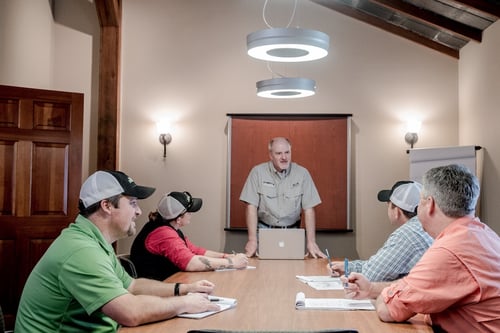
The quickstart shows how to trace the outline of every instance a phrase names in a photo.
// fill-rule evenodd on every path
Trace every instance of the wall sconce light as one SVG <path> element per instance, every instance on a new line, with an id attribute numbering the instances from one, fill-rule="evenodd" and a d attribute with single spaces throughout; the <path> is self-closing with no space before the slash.
<path id="1" fill-rule="evenodd" d="M 420 131 L 421 125 L 421 121 L 411 120 L 407 122 L 407 132 L 405 135 L 405 140 L 407 144 L 409 144 L 411 149 L 413 149 L 414 145 L 418 140 L 418 132 Z"/>
<path id="2" fill-rule="evenodd" d="M 170 133 L 170 127 L 171 127 L 169 123 L 165 121 L 159 121 L 157 124 L 157 130 L 159 134 L 159 140 L 160 142 L 163 146 L 163 158 L 166 158 L 166 145 L 167 145 L 172 141 L 172 137 Z"/>

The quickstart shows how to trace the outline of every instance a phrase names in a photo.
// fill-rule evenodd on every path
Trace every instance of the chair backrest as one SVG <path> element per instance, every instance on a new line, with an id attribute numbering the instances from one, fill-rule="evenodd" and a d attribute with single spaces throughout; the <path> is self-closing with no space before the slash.
<path id="1" fill-rule="evenodd" d="M 135 266 L 131 259 L 129 254 L 119 254 L 117 256 L 120 261 L 120 262 L 129 275 L 134 278 L 137 278 L 138 276 Z"/>
<path id="2" fill-rule="evenodd" d="M 3 312 L 0 304 L 0 333 L 4 333 L 5 331 L 5 326 Z"/>
<path id="3" fill-rule="evenodd" d="M 326 329 L 322 330 L 304 331 L 291 330 L 271 331 L 253 330 L 255 331 L 245 331 L 218 329 L 207 329 L 191 330 L 186 333 L 358 333 L 358 330 L 347 328 L 349 329 L 340 329 Z"/>

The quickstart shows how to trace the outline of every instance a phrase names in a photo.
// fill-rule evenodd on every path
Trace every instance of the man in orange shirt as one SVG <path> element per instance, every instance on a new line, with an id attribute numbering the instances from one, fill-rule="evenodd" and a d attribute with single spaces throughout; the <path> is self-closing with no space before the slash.
<path id="1" fill-rule="evenodd" d="M 418 313 L 426 314 L 426 318 L 437 332 L 500 332 L 500 237 L 491 229 L 475 216 L 475 209 L 480 190 L 478 179 L 465 167 L 457 165 L 432 168 L 424 176 L 418 215 L 424 229 L 435 241 L 407 276 L 393 283 L 371 283 L 360 273 L 351 273 L 347 279 L 349 284 L 345 291 L 348 298 L 377 298 L 376 307 L 380 320 L 388 322 L 398 322 L 405 321 Z"/>

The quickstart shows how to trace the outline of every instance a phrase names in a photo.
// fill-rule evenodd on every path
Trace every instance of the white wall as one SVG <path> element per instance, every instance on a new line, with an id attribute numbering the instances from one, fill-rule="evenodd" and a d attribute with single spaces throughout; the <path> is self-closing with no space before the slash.
<path id="1" fill-rule="evenodd" d="M 48 88 L 52 85 L 53 65 L 52 61 L 54 40 L 52 15 L 47 1 L 29 0 L 14 1 L 10 0 L 0 0 L 0 81 L 5 84 L 17 86 L 30 86 L 34 88 Z"/>
<path id="2" fill-rule="evenodd" d="M 194 242 L 212 249 L 223 249 L 225 241 L 226 136 L 226 113 L 353 113 L 352 210 L 355 236 L 324 234 L 318 236 L 334 255 L 349 255 L 357 250 L 362 257 L 368 256 L 379 247 L 393 228 L 387 221 L 386 205 L 375 200 L 378 190 L 390 187 L 396 180 L 408 178 L 408 159 L 404 137 L 404 121 L 411 116 L 419 116 L 424 123 L 417 147 L 451 145 L 458 144 L 458 64 L 457 60 L 307 1 L 299 2 L 296 25 L 327 32 L 332 40 L 328 58 L 309 63 L 272 66 L 275 71 L 291 76 L 300 75 L 315 79 L 319 88 L 316 96 L 300 100 L 266 100 L 255 96 L 255 81 L 271 78 L 265 63 L 246 56 L 246 37 L 248 33 L 265 28 L 262 18 L 262 1 L 228 0 L 196 1 L 124 0 L 123 5 L 122 118 L 121 167 L 139 182 L 156 185 L 158 189 L 153 198 L 143 201 L 144 222 L 149 211 L 153 210 L 162 193 L 174 190 L 186 190 L 204 199 L 204 208 L 193 216 L 192 225 L 185 228 L 187 234 Z M 162 149 L 155 131 L 155 121 L 162 116 L 176 118 L 176 126 L 172 142 L 167 148 L 167 159 L 162 161 Z M 282 7 L 270 11 L 271 22 L 276 26 L 285 25 L 292 4 L 272 1 Z M 120 241 L 119 249 L 127 252 L 132 239 Z M 287 12 L 282 6 L 291 6 Z"/>
<path id="3" fill-rule="evenodd" d="M 500 198 L 500 150 L 498 136 L 498 125 L 500 121 L 500 61 L 500 21 L 498 21 L 483 32 L 483 39 L 480 44 L 472 42 L 463 48 L 460 53 L 459 77 L 460 133 L 460 144 L 466 145 L 471 144 L 483 146 L 481 154 L 484 166 L 482 177 L 482 192 L 480 209 L 482 220 L 487 223 L 496 231 L 500 233 L 500 218 L 498 208 L 498 198 Z"/>
<path id="4" fill-rule="evenodd" d="M 66 27 L 54 22 L 50 6 L 48 1 L 32 0 L 0 0 L 0 84 L 33 88 L 76 92 L 84 94 L 84 120 L 83 157 L 82 162 L 84 179 L 88 173 L 89 157 L 90 119 L 91 92 L 92 84 L 91 78 L 92 68 L 92 38 L 87 34 Z"/>

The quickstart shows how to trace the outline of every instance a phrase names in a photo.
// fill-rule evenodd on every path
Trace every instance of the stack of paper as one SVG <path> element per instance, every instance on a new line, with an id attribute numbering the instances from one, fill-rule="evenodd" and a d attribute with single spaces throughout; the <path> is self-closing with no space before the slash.
<path id="1" fill-rule="evenodd" d="M 323 276 L 303 276 L 297 275 L 296 277 L 302 282 L 306 283 L 308 285 L 317 290 L 343 290 L 343 286 L 341 281 L 339 277 Z"/>
<path id="2" fill-rule="evenodd" d="M 303 310 L 303 309 L 314 310 L 375 310 L 375 308 L 371 301 L 372 300 L 359 300 L 336 298 L 306 298 L 304 293 L 300 292 L 296 294 L 296 299 L 295 303 L 296 309 Z"/>
<path id="3" fill-rule="evenodd" d="M 218 296 L 214 296 L 210 295 L 209 297 L 210 301 L 218 305 L 220 309 L 216 311 L 209 311 L 198 313 L 187 313 L 178 315 L 178 317 L 197 319 L 203 318 L 219 312 L 224 311 L 228 309 L 236 307 L 237 303 L 237 300 L 233 298 L 222 297 Z"/>
<path id="4" fill-rule="evenodd" d="M 218 272 L 229 271 L 239 270 L 252 269 L 256 269 L 256 266 L 247 266 L 244 268 L 239 269 L 235 268 L 225 268 L 217 269 L 214 271 Z"/>

